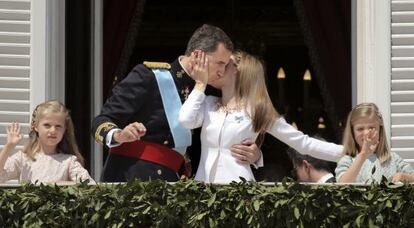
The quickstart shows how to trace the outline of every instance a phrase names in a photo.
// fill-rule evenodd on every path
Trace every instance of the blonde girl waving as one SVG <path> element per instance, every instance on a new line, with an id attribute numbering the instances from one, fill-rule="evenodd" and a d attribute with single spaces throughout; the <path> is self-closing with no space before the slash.
<path id="1" fill-rule="evenodd" d="M 32 116 L 31 129 L 29 135 L 29 139 L 23 150 L 11 155 L 11 153 L 22 138 L 19 123 L 12 123 L 7 129 L 7 142 L 0 154 L 0 183 L 13 179 L 17 179 L 22 182 L 62 183 L 74 183 L 83 180 L 88 180 L 93 181 L 88 172 L 82 165 L 84 161 L 82 156 L 79 151 L 74 134 L 74 129 L 72 121 L 68 111 L 64 105 L 57 101 L 48 101 L 38 105 L 33 112 Z"/>

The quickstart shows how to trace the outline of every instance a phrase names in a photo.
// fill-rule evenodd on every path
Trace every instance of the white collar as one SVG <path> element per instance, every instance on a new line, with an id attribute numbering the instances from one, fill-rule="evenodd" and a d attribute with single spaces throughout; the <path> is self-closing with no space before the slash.
<path id="1" fill-rule="evenodd" d="M 318 183 L 326 183 L 327 180 L 333 177 L 334 177 L 332 173 L 329 173 L 325 175 L 320 178 L 317 182 Z"/>
<path id="2" fill-rule="evenodd" d="M 183 65 L 182 66 L 181 59 L 185 56 L 179 56 L 178 61 L 181 67 L 185 72 L 189 77 L 190 75 L 188 71 L 187 73 L 187 71 Z"/>

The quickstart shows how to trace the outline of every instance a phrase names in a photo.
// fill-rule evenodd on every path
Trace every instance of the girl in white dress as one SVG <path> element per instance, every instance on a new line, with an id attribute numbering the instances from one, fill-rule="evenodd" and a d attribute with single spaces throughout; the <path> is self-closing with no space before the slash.
<path id="1" fill-rule="evenodd" d="M 62 103 L 55 101 L 48 101 L 37 106 L 33 112 L 32 116 L 31 129 L 29 135 L 29 140 L 22 151 L 19 151 L 11 156 L 12 151 L 23 137 L 20 131 L 20 125 L 17 123 L 12 123 L 7 129 L 7 142 L 0 154 L 0 183 L 13 179 L 17 179 L 21 182 L 29 182 L 56 183 L 63 184 L 74 183 L 83 180 L 89 180 L 94 183 L 87 170 L 82 166 L 84 160 L 78 149 L 74 133 L 74 129 L 72 121 L 68 111 Z"/>
<path id="2" fill-rule="evenodd" d="M 250 165 L 240 164 L 231 155 L 230 146 L 246 138 L 257 139 L 263 139 L 263 135 L 267 132 L 298 151 L 321 159 L 335 161 L 339 159 L 342 151 L 342 146 L 325 142 L 309 137 L 291 126 L 277 113 L 272 104 L 266 89 L 263 65 L 258 59 L 244 52 L 237 52 L 232 55 L 231 60 L 226 67 L 225 75 L 215 79 L 208 79 L 208 72 L 209 56 L 197 51 L 193 60 L 193 73 L 196 84 L 180 111 L 179 120 L 184 127 L 191 129 L 202 126 L 201 139 L 202 148 L 200 162 L 195 178 L 199 181 L 215 183 L 228 183 L 232 181 L 240 181 L 240 177 L 250 181 L 255 181 L 251 170 Z M 207 82 L 214 87 L 221 90 L 223 97 L 206 96 L 204 92 L 206 88 Z"/>

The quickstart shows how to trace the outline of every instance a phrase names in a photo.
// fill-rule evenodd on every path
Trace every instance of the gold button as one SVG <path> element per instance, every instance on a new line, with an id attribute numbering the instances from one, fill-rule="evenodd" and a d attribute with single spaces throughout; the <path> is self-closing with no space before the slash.
<path id="1" fill-rule="evenodd" d="M 169 143 L 168 140 L 166 140 L 163 142 L 165 146 L 166 145 Z"/>
<path id="2" fill-rule="evenodd" d="M 162 171 L 159 169 L 158 168 L 157 173 L 158 175 L 162 175 Z"/>

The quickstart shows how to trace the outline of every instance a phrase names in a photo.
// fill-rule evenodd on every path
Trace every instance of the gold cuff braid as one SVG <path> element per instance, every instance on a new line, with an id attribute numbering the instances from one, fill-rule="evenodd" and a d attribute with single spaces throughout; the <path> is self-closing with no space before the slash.
<path id="1" fill-rule="evenodd" d="M 101 132 L 106 132 L 114 128 L 115 128 L 119 127 L 115 124 L 111 122 L 103 122 L 105 123 L 100 124 L 97 129 L 95 133 L 95 140 L 99 143 L 104 144 L 103 136 L 102 136 Z"/>

